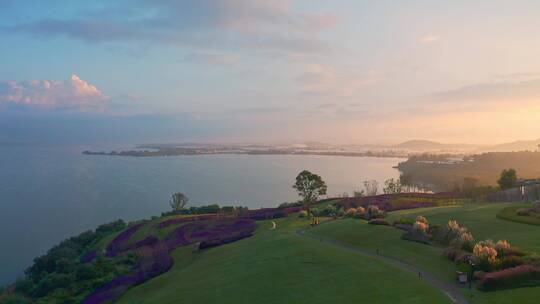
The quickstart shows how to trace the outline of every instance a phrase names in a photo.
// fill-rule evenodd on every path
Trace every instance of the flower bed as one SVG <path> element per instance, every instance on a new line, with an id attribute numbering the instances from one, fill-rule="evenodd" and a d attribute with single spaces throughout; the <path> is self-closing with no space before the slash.
<path id="1" fill-rule="evenodd" d="M 384 194 L 380 195 L 363 197 L 355 197 L 343 198 L 339 203 L 343 208 L 347 209 L 361 207 L 367 208 L 370 204 L 376 206 L 386 211 L 392 211 L 417 208 L 432 207 L 437 206 L 434 200 L 441 199 L 435 194 Z"/>
<path id="2" fill-rule="evenodd" d="M 140 227 L 141 227 L 146 223 L 139 223 L 128 228 L 122 232 L 112 240 L 109 244 L 106 249 L 106 255 L 109 257 L 113 257 L 123 251 L 127 250 L 129 246 L 128 242 L 132 235 L 136 233 Z"/>
<path id="3" fill-rule="evenodd" d="M 154 236 L 150 236 L 132 245 L 124 245 L 139 227 L 132 226 L 116 237 L 109 245 L 111 253 L 134 252 L 137 257 L 137 265 L 131 273 L 117 277 L 94 292 L 83 301 L 84 304 L 94 304 L 110 302 L 117 299 L 130 288 L 168 271 L 173 265 L 174 261 L 170 255 L 170 251 L 182 246 L 199 242 L 201 249 L 218 246 L 251 236 L 257 227 L 252 219 L 224 219 L 220 220 L 212 220 L 191 222 L 175 229 L 161 241 Z"/>
<path id="4" fill-rule="evenodd" d="M 212 220 L 217 218 L 217 214 L 209 214 L 209 215 L 187 216 L 183 216 L 163 221 L 157 224 L 156 225 L 157 228 L 164 228 L 169 226 L 174 225 L 196 221 L 201 221 Z"/>
<path id="5" fill-rule="evenodd" d="M 263 208 L 259 209 L 249 210 L 244 214 L 239 217 L 244 218 L 255 220 L 259 220 L 274 219 L 287 216 L 291 213 L 300 212 L 303 208 L 301 207 L 289 207 L 285 208 Z M 226 218 L 231 219 L 237 217 L 229 215 L 207 214 L 208 215 L 188 216 L 183 216 L 163 221 L 155 225 L 158 228 L 163 228 L 184 223 L 199 221 L 204 221 L 220 219 Z"/>
<path id="6" fill-rule="evenodd" d="M 286 208 L 264 208 L 260 209 L 250 210 L 247 213 L 244 217 L 255 220 L 259 220 L 274 219 L 288 216 L 288 214 L 301 211 L 304 208 L 300 207 L 290 207 Z"/>

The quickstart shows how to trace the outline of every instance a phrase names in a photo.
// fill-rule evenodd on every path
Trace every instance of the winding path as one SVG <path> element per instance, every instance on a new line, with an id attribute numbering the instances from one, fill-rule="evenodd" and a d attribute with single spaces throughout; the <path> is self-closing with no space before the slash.
<path id="1" fill-rule="evenodd" d="M 297 234 L 303 236 L 318 240 L 325 243 L 359 254 L 377 259 L 392 265 L 401 269 L 407 271 L 419 274 L 419 276 L 429 284 L 441 290 L 450 298 L 453 303 L 460 304 L 467 304 L 469 303 L 466 297 L 459 291 L 459 287 L 442 281 L 430 273 L 424 271 L 416 266 L 396 258 L 379 254 L 362 248 L 344 243 L 336 240 L 314 235 L 307 232 L 310 228 L 304 228 L 297 231 Z M 331 221 L 321 223 L 323 224 L 331 222 Z"/>

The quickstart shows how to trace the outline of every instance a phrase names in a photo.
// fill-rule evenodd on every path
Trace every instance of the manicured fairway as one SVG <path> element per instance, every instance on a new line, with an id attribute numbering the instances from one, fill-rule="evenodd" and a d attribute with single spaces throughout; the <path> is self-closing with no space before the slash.
<path id="1" fill-rule="evenodd" d="M 455 265 L 441 256 L 442 248 L 435 247 L 413 242 L 402 240 L 401 236 L 403 232 L 392 227 L 368 225 L 365 221 L 346 219 L 325 224 L 313 229 L 311 233 L 334 239 L 347 244 L 374 251 L 379 250 L 380 254 L 396 258 L 425 270 L 448 282 L 454 282 Z M 389 215 L 390 220 L 405 216 L 425 215 L 431 223 L 445 224 L 449 219 L 455 219 L 467 226 L 478 239 L 490 238 L 497 239 L 508 239 L 511 243 L 528 250 L 540 251 L 540 227 L 497 219 L 496 214 L 500 209 L 508 206 L 508 204 L 493 204 L 489 205 L 475 205 L 419 209 L 397 211 Z M 461 289 L 471 303 L 538 303 L 540 296 L 540 287 L 536 287 L 485 293 L 475 290 Z"/>
<path id="2" fill-rule="evenodd" d="M 273 225 L 269 222 L 259 222 L 260 228 L 254 237 L 220 247 L 202 251 L 194 251 L 193 247 L 176 250 L 173 254 L 176 262 L 171 271 L 131 290 L 121 299 L 119 303 L 450 303 L 450 299 L 439 290 L 418 279 L 417 275 L 368 257 L 352 254 L 348 251 L 296 234 L 296 231 L 306 226 L 308 222 L 293 215 L 288 218 L 276 220 L 277 230 L 268 230 Z"/>

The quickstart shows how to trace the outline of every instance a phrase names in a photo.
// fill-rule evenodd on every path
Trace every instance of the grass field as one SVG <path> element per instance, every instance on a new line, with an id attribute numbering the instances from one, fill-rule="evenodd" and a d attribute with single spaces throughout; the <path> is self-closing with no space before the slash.
<path id="1" fill-rule="evenodd" d="M 345 250 L 302 236 L 297 235 L 296 231 L 308 225 L 309 221 L 299 219 L 294 215 L 287 218 L 276 220 L 278 229 L 270 230 L 271 222 L 259 222 L 260 226 L 255 236 L 232 244 L 203 251 L 195 251 L 192 247 L 179 249 L 173 252 L 176 263 L 171 271 L 133 289 L 121 298 L 120 303 L 303 303 L 349 303 L 354 302 L 377 303 L 450 303 L 449 299 L 439 290 L 418 279 L 416 274 L 404 271 L 374 259 L 353 254 Z"/>
<path id="2" fill-rule="evenodd" d="M 528 205 L 523 204 L 525 205 L 511 206 L 502 209 L 498 212 L 497 216 L 502 219 L 516 222 L 534 225 L 540 225 L 540 215 L 536 214 L 535 215 L 521 216 L 517 215 L 516 212 L 518 209 L 523 208 L 530 207 L 530 205 L 526 204 Z"/>
<path id="3" fill-rule="evenodd" d="M 313 233 L 359 247 L 375 251 L 379 249 L 381 254 L 399 259 L 423 269 L 448 282 L 454 282 L 455 264 L 441 257 L 442 248 L 435 247 L 413 242 L 402 240 L 401 236 L 403 232 L 391 227 L 369 225 L 362 221 L 350 219 L 345 219 L 322 225 L 312 230 Z M 478 239 L 490 238 L 495 239 L 507 239 L 513 244 L 527 250 L 540 251 L 540 226 L 535 226 L 498 219 L 496 215 L 500 210 L 509 206 L 508 204 L 492 204 L 488 205 L 473 205 L 404 210 L 391 213 L 388 218 L 392 220 L 404 216 L 414 217 L 418 215 L 425 215 L 431 223 L 444 224 L 450 219 L 455 219 L 467 226 Z M 463 294 L 473 303 L 537 303 L 540 296 L 540 287 L 535 287 L 485 293 L 475 290 L 462 289 Z"/>

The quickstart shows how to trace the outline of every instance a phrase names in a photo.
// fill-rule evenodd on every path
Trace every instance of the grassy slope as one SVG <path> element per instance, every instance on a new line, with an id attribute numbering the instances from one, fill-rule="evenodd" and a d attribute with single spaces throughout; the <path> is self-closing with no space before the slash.
<path id="1" fill-rule="evenodd" d="M 313 232 L 357 246 L 375 251 L 379 248 L 381 254 L 394 257 L 415 265 L 433 273 L 443 280 L 450 281 L 454 280 L 453 274 L 455 270 L 455 264 L 441 257 L 442 248 L 433 247 L 400 239 L 403 232 L 391 227 L 373 226 L 357 220 L 342 220 L 317 227 Z M 540 227 L 506 221 L 496 218 L 497 212 L 509 204 L 493 204 L 489 205 L 472 205 L 460 207 L 449 207 L 418 209 L 400 211 L 390 214 L 389 218 L 394 219 L 404 216 L 424 215 L 433 223 L 444 224 L 450 219 L 456 219 L 467 226 L 478 239 L 490 238 L 497 239 L 508 239 L 511 243 L 528 250 L 540 251 Z M 463 293 L 470 298 L 471 303 L 537 303 L 540 293 L 540 287 L 484 293 L 474 290 L 470 292 L 464 288 Z"/>
<path id="2" fill-rule="evenodd" d="M 278 229 L 269 231 L 270 222 L 259 222 L 260 228 L 254 237 L 227 245 L 200 252 L 194 251 L 192 247 L 178 249 L 173 253 L 176 263 L 171 271 L 131 290 L 120 301 L 120 303 L 312 303 L 348 303 L 353 302 L 386 303 L 450 303 L 449 299 L 440 291 L 419 280 L 415 274 L 405 272 L 367 257 L 363 258 L 341 249 L 321 243 L 315 240 L 297 235 L 295 231 L 306 225 L 307 221 L 291 217 L 277 220 Z"/>

